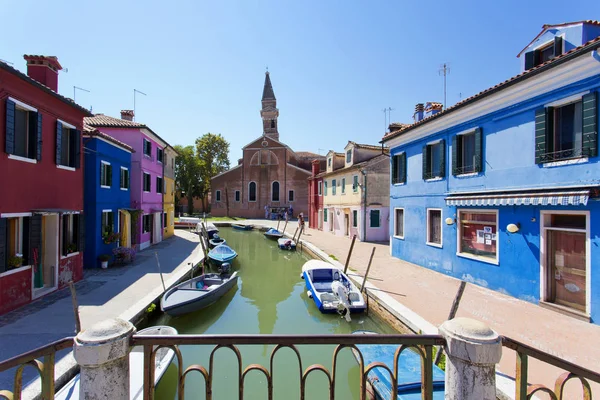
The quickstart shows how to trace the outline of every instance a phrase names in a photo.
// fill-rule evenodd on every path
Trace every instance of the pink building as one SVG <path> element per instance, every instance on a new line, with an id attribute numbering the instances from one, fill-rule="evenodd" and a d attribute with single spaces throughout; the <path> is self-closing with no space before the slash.
<path id="1" fill-rule="evenodd" d="M 135 219 L 133 213 L 140 213 L 133 210 L 141 210 L 136 226 L 132 227 L 132 242 L 140 251 L 162 240 L 163 215 L 163 196 L 165 188 L 164 179 L 164 167 L 166 162 L 174 163 L 174 160 L 166 160 L 164 150 L 169 144 L 161 138 L 147 126 L 133 121 L 134 114 L 132 110 L 121 110 L 121 120 L 98 113 L 93 117 L 85 118 L 84 122 L 86 126 L 92 127 L 131 146 L 135 151 L 132 155 L 132 161 L 130 178 L 132 226 Z"/>

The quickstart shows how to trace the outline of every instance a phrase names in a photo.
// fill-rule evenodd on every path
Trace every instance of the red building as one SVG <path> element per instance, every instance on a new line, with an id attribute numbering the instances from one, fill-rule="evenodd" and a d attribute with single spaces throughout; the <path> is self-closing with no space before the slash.
<path id="1" fill-rule="evenodd" d="M 312 174 L 308 179 L 309 207 L 309 227 L 313 229 L 320 229 L 323 227 L 319 226 L 323 218 L 318 214 L 320 209 L 322 213 L 323 203 L 323 177 L 316 177 L 321 171 L 321 169 L 325 169 L 325 161 L 316 159 L 312 161 Z"/>
<path id="2" fill-rule="evenodd" d="M 24 55 L 27 65 L 27 75 L 0 61 L 0 142 L 3 149 L 0 156 L 0 315 L 65 286 L 71 280 L 76 281 L 82 279 L 84 221 L 83 214 L 83 193 L 82 144 L 81 133 L 84 116 L 92 116 L 89 112 L 69 99 L 58 94 L 58 72 L 62 68 L 56 57 Z"/>

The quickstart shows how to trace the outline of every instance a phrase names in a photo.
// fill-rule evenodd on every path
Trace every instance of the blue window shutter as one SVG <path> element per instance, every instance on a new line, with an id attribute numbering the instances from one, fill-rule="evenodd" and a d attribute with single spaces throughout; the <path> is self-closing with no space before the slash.
<path id="1" fill-rule="evenodd" d="M 528 70 L 534 67 L 535 65 L 535 53 L 534 51 L 530 51 L 530 52 L 525 53 L 525 70 Z"/>
<path id="2" fill-rule="evenodd" d="M 458 155 L 458 137 L 459 136 L 455 135 L 452 138 L 452 174 L 455 176 L 459 174 Z"/>
<path id="3" fill-rule="evenodd" d="M 14 148 L 15 142 L 15 119 L 16 105 L 12 100 L 6 99 L 6 126 L 5 149 L 6 153 L 10 154 L 14 154 L 15 150 Z"/>
<path id="4" fill-rule="evenodd" d="M 483 168 L 483 160 L 484 156 L 483 151 L 483 137 L 481 128 L 477 128 L 475 131 L 475 163 L 474 168 L 476 172 L 482 172 Z"/>
<path id="5" fill-rule="evenodd" d="M 56 137 L 56 163 L 57 165 L 61 165 L 62 141 L 62 123 L 58 121 L 57 120 Z"/>
<path id="6" fill-rule="evenodd" d="M 422 179 L 425 180 L 430 178 L 429 164 L 428 155 L 428 147 L 430 146 L 425 145 L 422 149 Z"/>
<path id="7" fill-rule="evenodd" d="M 538 164 L 543 163 L 545 154 L 548 153 L 547 146 L 547 120 L 546 116 L 547 112 L 545 108 L 541 107 L 535 111 L 535 163 Z"/>
<path id="8" fill-rule="evenodd" d="M 74 143 L 74 162 L 75 160 L 74 167 L 76 168 L 80 168 L 81 166 L 81 131 L 77 130 L 72 130 L 72 134 L 73 132 L 75 136 Z"/>
<path id="9" fill-rule="evenodd" d="M 440 177 L 445 177 L 445 162 L 446 156 L 445 141 L 443 138 L 439 144 L 439 145 L 441 149 L 440 154 L 440 161 L 439 159 L 440 167 Z"/>
<path id="10" fill-rule="evenodd" d="M 398 178 L 398 161 L 399 157 L 400 156 L 396 155 L 392 157 L 391 158 L 391 175 L 392 179 L 391 183 L 393 184 L 398 183 L 399 179 Z"/>
<path id="11" fill-rule="evenodd" d="M 401 154 L 400 166 L 401 172 L 400 179 L 400 183 L 406 183 L 407 181 L 407 163 L 406 152 L 405 152 Z"/>
<path id="12" fill-rule="evenodd" d="M 582 103 L 583 101 L 583 154 L 589 157 L 595 157 L 598 153 L 598 117 L 597 94 L 596 92 L 592 92 L 583 96 Z"/>
<path id="13" fill-rule="evenodd" d="M 42 115 L 39 111 L 37 114 L 37 131 L 36 152 L 36 159 L 39 161 L 43 160 L 42 159 L 42 127 Z"/>

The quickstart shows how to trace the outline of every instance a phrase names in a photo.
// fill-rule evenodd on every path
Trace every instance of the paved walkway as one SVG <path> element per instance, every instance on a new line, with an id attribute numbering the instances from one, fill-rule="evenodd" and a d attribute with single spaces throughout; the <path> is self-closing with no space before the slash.
<path id="1" fill-rule="evenodd" d="M 161 268 L 167 287 L 190 270 L 190 263 L 200 259 L 201 252 L 197 235 L 184 230 L 177 230 L 175 236 L 137 254 L 135 262 L 131 265 L 104 269 L 86 270 L 82 281 L 75 284 L 82 328 L 85 329 L 102 320 L 118 317 L 128 320 L 132 319 L 163 291 L 158 269 L 155 252 L 158 254 Z M 75 334 L 75 323 L 70 290 L 67 288 L 41 298 L 30 304 L 0 317 L 0 361 L 47 344 L 58 339 Z M 13 389 L 14 369 L 0 374 L 0 389 Z M 26 369 L 24 383 L 36 377 L 31 369 Z M 67 355 L 70 351 L 64 350 L 59 356 Z"/>
<path id="2" fill-rule="evenodd" d="M 467 284 L 456 316 L 473 318 L 486 323 L 499 334 L 507 336 L 536 348 L 594 371 L 600 372 L 598 364 L 600 357 L 600 326 L 584 322 L 515 298 L 471 284 Z M 390 256 L 389 244 L 364 243 L 356 241 L 349 266 L 359 274 L 364 275 L 372 249 L 377 248 L 368 278 L 370 282 L 438 328 L 447 318 L 454 298 L 461 281 Z M 344 265 L 351 241 L 348 237 L 336 236 L 330 233 L 311 229 L 300 239 L 310 242 L 329 255 L 333 255 Z M 529 382 L 544 384 L 551 388 L 562 371 L 549 365 L 530 358 Z M 514 378 L 515 372 L 515 353 L 505 348 L 499 368 L 502 373 Z M 297 226 L 297 222 L 290 222 L 285 232 L 293 234 Z M 277 225 L 271 221 L 258 220 L 254 223 L 266 225 Z M 600 385 L 593 384 L 593 393 L 600 394 Z"/>

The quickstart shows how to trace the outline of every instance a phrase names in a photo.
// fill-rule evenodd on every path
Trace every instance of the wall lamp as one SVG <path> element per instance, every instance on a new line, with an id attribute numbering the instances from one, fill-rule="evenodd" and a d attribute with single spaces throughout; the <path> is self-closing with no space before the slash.
<path id="1" fill-rule="evenodd" d="M 451 225 L 456 222 L 456 219 L 454 219 L 449 217 L 445 219 L 445 223 L 448 225 Z"/>
<path id="2" fill-rule="evenodd" d="M 521 226 L 520 227 L 520 223 L 517 223 L 515 224 L 512 223 L 507 225 L 506 230 L 510 233 L 515 233 L 519 231 Z"/>

